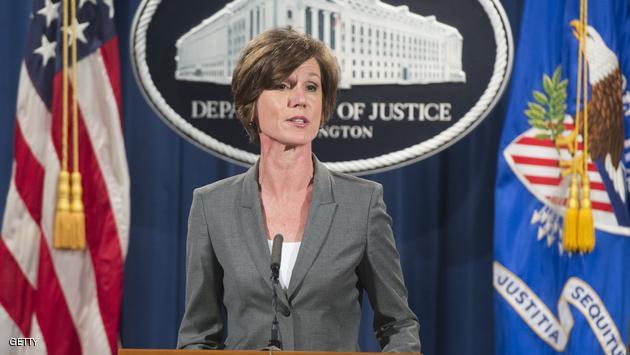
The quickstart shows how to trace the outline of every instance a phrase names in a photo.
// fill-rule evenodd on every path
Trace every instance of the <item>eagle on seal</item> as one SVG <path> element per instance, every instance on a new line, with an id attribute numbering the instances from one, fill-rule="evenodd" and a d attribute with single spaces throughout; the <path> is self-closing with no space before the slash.
<path id="1" fill-rule="evenodd" d="M 591 96 L 588 105 L 588 116 L 589 152 L 592 160 L 599 166 L 604 166 L 607 174 L 611 181 L 615 191 L 622 201 L 626 202 L 625 165 L 620 164 L 623 151 L 625 138 L 623 120 L 624 116 L 622 99 L 625 82 L 620 70 L 619 62 L 616 55 L 606 44 L 595 28 L 589 26 L 583 31 L 583 26 L 577 19 L 570 22 L 574 35 L 579 41 L 582 34 L 586 34 L 586 59 L 588 66 L 588 80 L 591 90 Z"/>

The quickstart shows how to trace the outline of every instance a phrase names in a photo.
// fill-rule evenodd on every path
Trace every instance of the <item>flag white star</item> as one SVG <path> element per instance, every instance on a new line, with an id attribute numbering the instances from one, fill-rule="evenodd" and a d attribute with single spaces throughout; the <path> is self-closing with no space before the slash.
<path id="1" fill-rule="evenodd" d="M 43 58 L 43 65 L 45 66 L 50 59 L 56 56 L 55 48 L 56 46 L 56 41 L 50 42 L 48 40 L 46 36 L 42 35 L 41 43 L 39 48 L 35 49 L 34 52 L 42 56 Z"/>
<path id="2" fill-rule="evenodd" d="M 103 0 L 104 4 L 109 7 L 109 17 L 110 19 L 113 18 L 114 14 L 114 7 L 113 0 Z"/>
<path id="3" fill-rule="evenodd" d="M 76 26 L 77 32 L 76 37 L 78 41 L 79 41 L 83 43 L 87 43 L 87 40 L 84 33 L 85 29 L 89 26 L 89 21 L 83 22 L 85 23 L 79 23 L 78 20 Z M 72 40 L 72 31 L 73 27 L 71 24 L 68 29 L 68 33 L 70 44 Z"/>
<path id="4" fill-rule="evenodd" d="M 52 0 L 45 0 L 44 8 L 43 6 L 37 13 L 39 15 L 45 16 L 46 20 L 46 26 L 49 26 L 52 21 L 56 19 L 59 15 L 58 10 L 60 3 L 53 3 Z"/>
<path id="5" fill-rule="evenodd" d="M 94 4 L 96 7 L 97 3 L 97 0 L 80 0 L 79 7 L 80 8 L 84 7 L 83 6 L 86 2 L 90 2 Z"/>

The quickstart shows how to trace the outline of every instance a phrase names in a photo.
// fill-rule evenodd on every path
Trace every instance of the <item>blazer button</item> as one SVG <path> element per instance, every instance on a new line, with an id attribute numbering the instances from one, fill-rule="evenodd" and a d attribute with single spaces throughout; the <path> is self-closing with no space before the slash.
<path id="1" fill-rule="evenodd" d="M 278 303 L 278 310 L 281 315 L 286 317 L 290 316 L 290 307 L 289 307 L 283 303 L 279 302 Z"/>

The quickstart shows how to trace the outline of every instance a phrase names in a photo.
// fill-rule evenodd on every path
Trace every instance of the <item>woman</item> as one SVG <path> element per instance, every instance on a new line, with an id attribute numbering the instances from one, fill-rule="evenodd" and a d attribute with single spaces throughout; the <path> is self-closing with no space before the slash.
<path id="1" fill-rule="evenodd" d="M 269 242 L 277 233 L 284 236 L 278 308 L 281 340 L 284 350 L 357 351 L 362 293 L 365 289 L 375 312 L 374 328 L 383 351 L 420 351 L 418 320 L 407 305 L 407 294 L 391 229 L 391 220 L 385 210 L 381 184 L 330 171 L 312 155 L 311 143 L 333 110 L 339 76 L 336 60 L 324 44 L 290 29 L 273 29 L 260 34 L 247 45 L 233 74 L 232 87 L 237 115 L 252 141 L 260 145 L 261 155 L 257 163 L 244 174 L 232 177 L 195 190 L 190 214 L 188 231 L 186 308 L 179 332 L 178 348 L 203 348 L 260 349 L 268 344 L 273 316 Z"/>

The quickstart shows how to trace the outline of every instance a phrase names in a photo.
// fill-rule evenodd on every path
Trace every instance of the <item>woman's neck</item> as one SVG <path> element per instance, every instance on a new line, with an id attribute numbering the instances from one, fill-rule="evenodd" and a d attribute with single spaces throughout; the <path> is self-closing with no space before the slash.
<path id="1" fill-rule="evenodd" d="M 287 146 L 274 142 L 274 144 L 267 144 L 261 141 L 261 155 L 258 174 L 259 178 L 258 182 L 261 189 L 273 196 L 281 198 L 305 191 L 309 188 L 313 175 L 313 162 L 311 144 L 296 146 Z"/>

